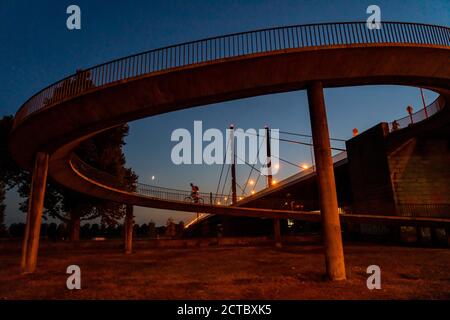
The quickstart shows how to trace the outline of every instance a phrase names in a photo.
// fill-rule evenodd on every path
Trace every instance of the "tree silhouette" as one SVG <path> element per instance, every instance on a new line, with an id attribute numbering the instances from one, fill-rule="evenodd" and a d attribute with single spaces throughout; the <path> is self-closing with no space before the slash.
<path id="1" fill-rule="evenodd" d="M 0 180 L 3 181 L 5 188 L 9 188 L 15 184 L 15 180 L 22 170 L 18 166 L 13 159 L 9 151 L 8 142 L 9 135 L 12 129 L 14 120 L 12 115 L 1 117 L 0 122 Z"/>
<path id="2" fill-rule="evenodd" d="M 0 236 L 6 234 L 6 228 L 4 224 L 5 212 L 6 207 L 5 200 L 6 191 L 8 187 L 12 184 L 13 178 L 19 172 L 19 168 L 15 163 L 10 155 L 8 147 L 8 137 L 12 127 L 13 123 L 13 116 L 5 116 L 0 119 Z"/>
<path id="3" fill-rule="evenodd" d="M 148 225 L 144 223 L 145 224 L 142 224 L 139 228 L 139 235 L 142 237 L 148 237 L 149 233 Z"/>
<path id="4" fill-rule="evenodd" d="M 50 223 L 47 229 L 47 232 L 49 239 L 56 240 L 57 240 L 57 224 L 53 222 L 51 223 Z"/>
<path id="5" fill-rule="evenodd" d="M 99 224 L 96 223 L 92 225 L 90 229 L 90 236 L 93 237 L 98 237 L 100 234 L 100 228 Z"/>
<path id="6" fill-rule="evenodd" d="M 96 198 L 76 192 L 55 183 L 51 179 L 47 179 L 46 192 L 44 202 L 44 219 L 48 216 L 56 218 L 68 225 L 70 229 L 70 238 L 75 241 L 79 239 L 81 221 L 100 219 L 102 225 L 111 225 L 115 226 L 125 213 L 125 208 L 123 204 Z M 85 162 L 93 167 L 117 177 L 118 181 L 127 189 L 133 191 L 138 177 L 132 169 L 125 167 L 125 157 L 121 148 L 126 144 L 124 140 L 128 133 L 129 129 L 128 125 L 122 125 L 103 132 L 85 141 L 79 145 L 75 152 Z M 0 180 L 8 187 L 17 186 L 19 195 L 23 198 L 28 198 L 30 191 L 31 174 L 19 168 L 11 157 L 8 147 L 8 136 L 13 124 L 13 116 L 8 116 L 0 120 Z M 95 87 L 94 83 L 91 79 L 91 74 L 87 71 L 77 71 L 76 75 L 66 79 L 60 85 L 53 89 L 53 95 L 44 101 L 44 106 L 48 107 L 67 98 L 84 92 Z M 20 211 L 27 212 L 28 207 L 28 200 L 24 200 L 20 205 Z M 61 239 L 62 226 L 60 223 L 57 233 Z M 1 196 L 1 184 L 0 187 L 0 205 L 4 205 Z M 66 229 L 63 236 L 66 237 Z"/>
<path id="7" fill-rule="evenodd" d="M 132 189 L 137 180 L 137 175 L 129 168 L 125 168 L 125 157 L 121 148 L 126 144 L 124 140 L 129 131 L 129 127 L 125 124 L 105 131 L 85 141 L 79 145 L 75 152 L 83 161 L 93 167 L 116 177 L 121 184 L 128 189 Z M 124 204 L 96 198 L 64 188 L 62 191 L 63 197 L 63 211 L 67 213 L 63 216 L 54 214 L 55 216 L 67 222 L 70 227 L 70 238 L 75 241 L 79 239 L 81 221 L 86 221 L 101 218 L 101 225 L 116 225 L 120 219 L 122 219 L 126 212 Z M 90 72 L 79 70 L 74 77 L 71 77 L 62 82 L 62 84 L 54 90 L 52 97 L 44 102 L 46 106 L 62 100 L 69 96 L 73 96 L 84 92 L 95 87 L 94 83 L 90 78 Z"/>
<path id="8" fill-rule="evenodd" d="M 176 225 L 176 237 L 178 238 L 182 238 L 184 233 L 184 223 L 185 222 L 181 221 L 177 224 Z"/>
<path id="9" fill-rule="evenodd" d="M 158 237 L 157 236 L 157 232 L 155 224 L 153 221 L 150 221 L 148 224 L 148 229 L 149 237 L 154 238 Z"/>
<path id="10" fill-rule="evenodd" d="M 67 238 L 67 227 L 65 223 L 60 223 L 57 228 L 56 233 L 58 241 L 59 240 L 66 240 Z"/>
<path id="11" fill-rule="evenodd" d="M 137 176 L 132 169 L 125 167 L 125 157 L 121 148 L 125 145 L 124 139 L 127 135 L 129 130 L 128 125 L 123 125 L 103 132 L 82 143 L 74 152 L 89 165 L 113 176 L 126 188 L 133 191 L 137 180 Z M 123 218 L 126 212 L 126 208 L 124 204 L 96 198 L 65 189 L 63 193 L 63 201 L 65 212 L 68 213 L 69 224 L 71 229 L 71 239 L 75 240 L 79 240 L 79 230 L 81 221 L 85 221 L 100 218 L 102 225 L 117 225 L 118 221 Z"/>
<path id="12" fill-rule="evenodd" d="M 166 236 L 172 238 L 176 236 L 176 225 L 172 217 L 169 217 L 166 223 Z"/>
<path id="13" fill-rule="evenodd" d="M 10 236 L 15 238 L 18 237 L 23 237 L 24 232 L 25 228 L 25 224 L 23 223 L 14 223 L 9 226 L 9 232 Z"/>
<path id="14" fill-rule="evenodd" d="M 13 116 L 6 116 L 0 119 L 0 182 L 6 190 L 16 187 L 19 194 L 22 198 L 28 199 L 30 190 L 31 174 L 20 168 L 13 159 L 9 151 L 8 144 L 9 135 L 13 127 Z M 46 194 L 44 200 L 44 219 L 47 215 L 56 216 L 62 211 L 62 196 L 57 185 L 56 185 L 48 178 L 46 189 Z M 28 204 L 28 200 L 26 200 L 19 204 L 20 211 L 27 212 Z M 4 205 L 3 201 L 0 198 L 0 205 Z"/>

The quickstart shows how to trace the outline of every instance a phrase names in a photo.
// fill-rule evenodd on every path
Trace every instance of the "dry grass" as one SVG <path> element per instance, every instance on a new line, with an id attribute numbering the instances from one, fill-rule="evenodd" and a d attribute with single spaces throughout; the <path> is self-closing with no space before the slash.
<path id="1" fill-rule="evenodd" d="M 324 277 L 324 258 L 321 246 L 308 244 L 277 249 L 270 247 L 222 247 L 137 249 L 135 254 L 125 256 L 116 245 L 107 247 L 92 245 L 79 247 L 42 245 L 39 259 L 38 272 L 32 275 L 20 275 L 18 271 L 19 252 L 17 243 L 2 245 L 0 257 L 0 299 L 7 299 L 392 299 L 450 299 L 450 249 L 415 248 L 358 244 L 346 244 L 345 252 L 348 280 L 344 282 L 329 282 Z M 82 289 L 71 291 L 66 288 L 66 267 L 72 264 L 80 265 L 82 272 Z M 382 289 L 369 291 L 366 286 L 366 267 L 372 264 L 380 265 L 382 272 Z"/>

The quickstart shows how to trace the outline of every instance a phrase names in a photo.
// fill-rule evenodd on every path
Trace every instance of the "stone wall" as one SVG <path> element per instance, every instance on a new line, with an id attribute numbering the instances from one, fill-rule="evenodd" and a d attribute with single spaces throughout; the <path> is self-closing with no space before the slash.
<path id="1" fill-rule="evenodd" d="M 429 136 L 427 137 L 420 137 L 409 140 L 388 155 L 388 159 L 391 179 L 398 211 L 400 215 L 435 216 L 450 217 L 450 151 L 448 139 Z"/>

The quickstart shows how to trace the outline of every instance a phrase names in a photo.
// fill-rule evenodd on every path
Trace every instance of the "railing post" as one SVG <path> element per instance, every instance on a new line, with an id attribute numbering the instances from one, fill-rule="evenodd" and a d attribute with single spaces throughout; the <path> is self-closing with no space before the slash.
<path id="1" fill-rule="evenodd" d="M 413 114 L 413 108 L 410 106 L 409 105 L 406 109 L 409 115 L 410 120 L 410 124 L 411 124 L 415 123 L 413 121 L 412 112 Z"/>
<path id="2" fill-rule="evenodd" d="M 428 118 L 428 115 L 426 103 L 424 97 L 423 90 L 424 89 L 420 88 L 421 96 L 423 104 L 425 115 L 426 118 Z"/>

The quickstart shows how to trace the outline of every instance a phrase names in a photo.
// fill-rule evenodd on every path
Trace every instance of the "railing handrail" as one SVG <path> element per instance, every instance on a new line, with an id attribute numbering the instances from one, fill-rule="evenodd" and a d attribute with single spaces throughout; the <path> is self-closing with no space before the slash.
<path id="1" fill-rule="evenodd" d="M 409 123 L 406 125 L 410 125 L 410 119 L 415 119 L 415 123 L 419 122 L 439 112 L 446 106 L 446 102 L 444 96 L 438 96 L 433 102 L 419 110 L 411 114 L 393 121 L 388 124 L 390 132 L 407 127 L 402 124 L 406 121 Z M 392 125 L 397 122 L 397 129 Z M 417 119 L 418 116 L 421 116 L 421 119 Z"/>
<path id="2" fill-rule="evenodd" d="M 403 43 L 422 44 L 446 46 L 450 46 L 450 28 L 445 26 L 406 22 L 383 22 L 380 30 L 370 30 L 365 27 L 366 22 L 326 22 L 324 23 L 280 26 L 205 38 L 141 52 L 99 64 L 66 77 L 50 85 L 36 93 L 23 104 L 16 113 L 15 126 L 29 115 L 37 111 L 85 93 L 94 88 L 99 88 L 110 84 L 144 75 L 180 67 L 258 53 L 264 53 L 295 48 L 346 45 L 350 44 L 393 43 Z M 81 75 L 86 75 L 91 78 L 85 80 L 77 78 Z M 62 91 L 56 97 L 54 91 L 58 89 Z M 136 67 L 136 59 L 140 59 Z M 75 83 L 66 84 L 71 80 Z M 145 69 L 142 73 L 143 67 L 145 61 Z M 297 37 L 294 37 L 294 29 Z"/>
<path id="3" fill-rule="evenodd" d="M 141 55 L 159 51 L 192 44 L 224 38 L 254 33 L 283 29 L 302 27 L 320 26 L 327 25 L 336 25 L 359 24 L 363 23 L 365 24 L 368 22 L 356 21 L 350 22 L 332 22 L 316 23 L 297 25 L 291 25 L 271 27 L 240 32 L 225 34 L 226 35 L 208 37 L 196 40 L 188 41 L 180 43 L 173 45 L 166 46 L 137 53 L 126 56 L 95 65 L 86 70 L 92 69 L 123 60 Z M 420 23 L 387 21 L 380 24 L 392 24 L 415 25 L 443 28 L 450 29 L 450 28 L 445 26 Z M 75 75 L 75 73 L 65 78 L 66 79 Z M 55 84 L 63 80 L 59 80 L 54 83 Z"/>
<path id="4" fill-rule="evenodd" d="M 191 196 L 191 190 L 185 190 L 163 187 L 136 182 L 131 186 L 127 186 L 112 174 L 100 170 L 83 161 L 80 157 L 73 153 L 70 162 L 76 173 L 95 179 L 98 182 L 118 189 L 127 192 L 131 192 L 136 194 L 152 196 L 149 194 L 153 194 L 153 198 L 175 201 L 185 202 L 186 198 Z M 202 198 L 205 204 L 216 201 L 217 198 L 221 200 L 225 197 L 228 197 L 228 195 L 209 192 L 198 192 L 199 197 Z"/>
<path id="5" fill-rule="evenodd" d="M 157 190 L 164 192 L 168 192 L 176 194 L 183 194 L 183 195 L 192 193 L 191 192 L 191 190 L 176 189 L 172 188 L 158 186 L 141 183 L 137 182 L 139 183 L 136 183 L 136 188 L 147 188 Z M 205 196 L 212 196 L 214 200 L 214 197 L 224 197 L 228 196 L 224 194 L 218 194 L 210 192 L 198 192 L 200 195 Z"/>

